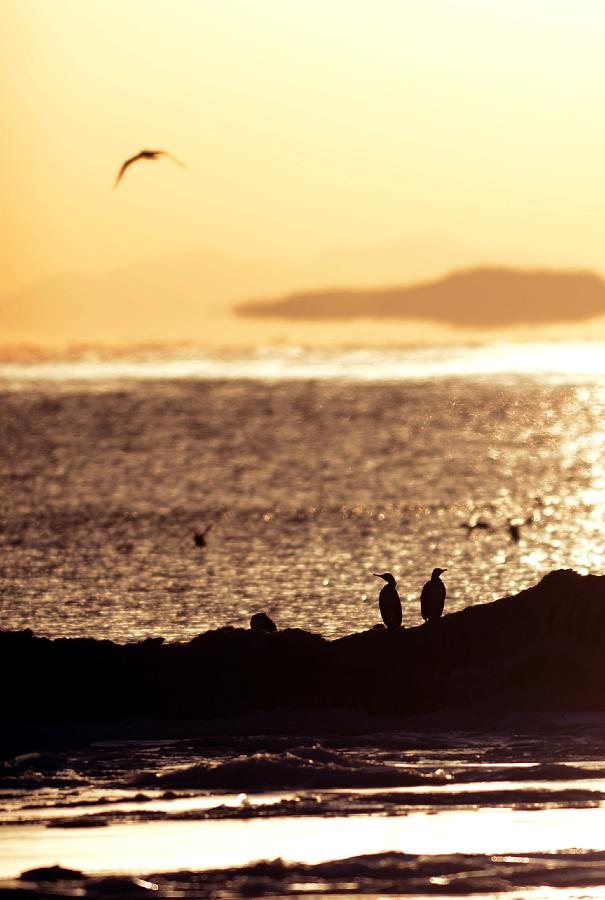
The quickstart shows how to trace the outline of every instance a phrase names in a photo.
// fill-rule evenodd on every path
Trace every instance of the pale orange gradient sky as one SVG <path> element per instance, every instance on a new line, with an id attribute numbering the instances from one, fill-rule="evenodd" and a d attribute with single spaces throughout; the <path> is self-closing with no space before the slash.
<path id="1" fill-rule="evenodd" d="M 305 269 L 307 283 L 331 277 L 320 256 L 337 248 L 376 246 L 406 236 L 439 234 L 465 248 L 460 261 L 587 266 L 605 272 L 605 6 L 598 0 L 251 0 L 2 0 L 0 7 L 0 195 L 3 199 L 0 299 L 52 277 L 78 272 L 104 275 L 116 268 L 210 248 L 222 254 Z M 168 162 L 143 163 L 129 171 L 116 192 L 111 186 L 121 160 L 144 147 L 165 147 L 190 165 L 188 172 Z M 401 278 L 419 276 L 412 259 L 402 262 Z M 435 275 L 442 268 L 442 255 L 435 253 Z M 367 277 L 382 280 L 378 263 Z M 291 275 L 282 286 L 297 287 Z"/>

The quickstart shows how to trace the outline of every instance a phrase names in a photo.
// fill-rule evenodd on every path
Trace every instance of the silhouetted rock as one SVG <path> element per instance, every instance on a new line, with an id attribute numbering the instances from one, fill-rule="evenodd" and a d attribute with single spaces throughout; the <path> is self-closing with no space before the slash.
<path id="1" fill-rule="evenodd" d="M 87 877 L 81 871 L 68 869 L 55 864 L 54 866 L 36 868 L 25 871 L 20 875 L 20 879 L 26 881 L 48 881 L 71 880 L 82 880 Z"/>
<path id="2" fill-rule="evenodd" d="M 399 318 L 436 321 L 464 327 L 492 328 L 510 325 L 581 321 L 605 314 L 605 282 L 594 273 L 578 271 L 521 270 L 485 267 L 452 273 L 438 280 L 414 285 L 371 289 L 327 289 L 297 293 L 275 300 L 245 302 L 236 306 L 235 311 L 242 316 L 271 317 L 305 320 L 367 318 Z"/>
<path id="3" fill-rule="evenodd" d="M 581 576 L 570 570 L 551 572 L 535 586 L 512 597 L 468 607 L 425 626 L 391 630 L 374 628 L 331 641 L 299 629 L 286 629 L 271 633 L 253 628 L 223 628 L 201 634 L 187 643 L 164 643 L 159 639 L 126 644 L 88 639 L 46 639 L 20 633 L 0 633 L 0 675 L 4 684 L 12 686 L 3 696 L 3 720 L 44 721 L 133 718 L 198 719 L 238 715 L 256 710 L 314 710 L 337 708 L 392 714 L 426 712 L 454 706 L 495 713 L 509 709 L 564 710 L 605 709 L 605 576 Z M 5 722 L 0 731 L 9 742 L 13 726 Z"/>
<path id="4" fill-rule="evenodd" d="M 89 879 L 86 885 L 86 896 L 112 898 L 112 900 L 125 900 L 130 897 L 150 897 L 158 888 L 156 884 L 134 877 L 112 875 Z"/>
<path id="5" fill-rule="evenodd" d="M 253 614 L 250 620 L 250 629 L 272 633 L 277 631 L 277 627 L 271 618 L 266 613 L 263 612 L 259 613 Z"/>

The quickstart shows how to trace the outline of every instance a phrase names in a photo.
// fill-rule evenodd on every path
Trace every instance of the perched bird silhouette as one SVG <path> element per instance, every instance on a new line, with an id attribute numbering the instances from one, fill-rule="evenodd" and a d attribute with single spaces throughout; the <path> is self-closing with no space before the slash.
<path id="1" fill-rule="evenodd" d="M 448 569 L 435 568 L 432 573 L 431 579 L 423 586 L 420 597 L 421 611 L 421 615 L 425 622 L 439 618 L 443 612 L 446 593 L 446 588 L 439 576 Z"/>
<path id="2" fill-rule="evenodd" d="M 210 524 L 201 532 L 196 531 L 193 536 L 195 546 L 200 547 L 200 548 L 206 546 L 206 535 L 212 527 L 212 524 Z"/>
<path id="3" fill-rule="evenodd" d="M 250 628 L 253 630 L 269 633 L 273 633 L 277 631 L 277 627 L 271 618 L 263 612 L 253 614 L 250 620 Z"/>
<path id="4" fill-rule="evenodd" d="M 397 629 L 401 627 L 402 619 L 402 609 L 400 599 L 396 587 L 396 581 L 394 577 L 391 573 L 385 573 L 381 574 L 373 573 L 375 577 L 380 577 L 388 583 L 381 590 L 379 596 L 379 606 L 382 618 L 385 624 L 388 629 Z"/>
<path id="5" fill-rule="evenodd" d="M 157 160 L 162 157 L 166 157 L 185 169 L 186 167 L 182 162 L 167 151 L 159 150 L 151 150 L 145 149 L 136 154 L 125 161 L 120 168 L 114 184 L 114 189 L 116 188 L 126 171 L 131 165 L 139 160 Z"/>

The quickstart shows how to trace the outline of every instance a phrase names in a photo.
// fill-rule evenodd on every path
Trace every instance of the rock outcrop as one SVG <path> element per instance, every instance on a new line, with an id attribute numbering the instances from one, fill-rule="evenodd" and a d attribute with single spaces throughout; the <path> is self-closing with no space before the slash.
<path id="1" fill-rule="evenodd" d="M 0 669 L 3 687 L 3 719 L 89 720 L 143 717 L 178 719 L 232 716 L 256 710 L 342 708 L 394 715 L 432 711 L 455 706 L 478 710 L 605 710 L 605 576 L 583 576 L 566 569 L 548 574 L 535 586 L 514 596 L 467 608 L 420 627 L 393 631 L 373 629 L 331 641 L 301 630 L 287 629 L 271 633 L 264 630 L 223 628 L 207 632 L 186 643 L 165 643 L 161 638 L 120 645 L 107 640 L 38 638 L 29 631 L 0 633 Z"/>

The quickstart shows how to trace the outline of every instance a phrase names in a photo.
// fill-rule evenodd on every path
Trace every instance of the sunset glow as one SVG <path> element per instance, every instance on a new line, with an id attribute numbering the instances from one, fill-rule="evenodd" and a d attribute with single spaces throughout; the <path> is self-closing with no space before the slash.
<path id="1" fill-rule="evenodd" d="M 39 284 L 52 309 L 58 286 L 78 276 L 100 278 L 117 269 L 154 262 L 156 271 L 182 255 L 212 251 L 230 260 L 253 260 L 256 268 L 234 285 L 224 272 L 209 276 L 182 263 L 180 280 L 196 278 L 198 316 L 249 297 L 329 284 L 392 283 L 436 276 L 455 267 L 487 262 L 521 265 L 581 266 L 604 271 L 605 181 L 601 176 L 605 128 L 600 112 L 605 101 L 604 12 L 599 2 L 514 2 L 501 4 L 456 0 L 431 5 L 417 0 L 384 0 L 376 5 L 352 0 L 264 0 L 260 6 L 241 0 L 220 3 L 109 0 L 102 4 L 65 0 L 5 0 L 0 11 L 0 44 L 3 141 L 0 150 L 0 181 L 8 229 L 0 247 L 4 300 Z M 165 147 L 188 163 L 188 172 L 164 162 L 138 164 L 114 193 L 110 189 L 121 161 L 142 147 Z M 144 291 L 140 278 L 125 272 L 120 290 Z M 12 330 L 27 338 L 32 324 L 21 320 Z M 117 321 L 115 340 L 124 340 Z"/>
<path id="2" fill-rule="evenodd" d="M 0 0 L 0 435 L 0 682 L 5 685 L 0 717 L 0 896 L 251 898 L 426 896 L 560 900 L 605 896 L 605 6 L 597 0 Z"/>

